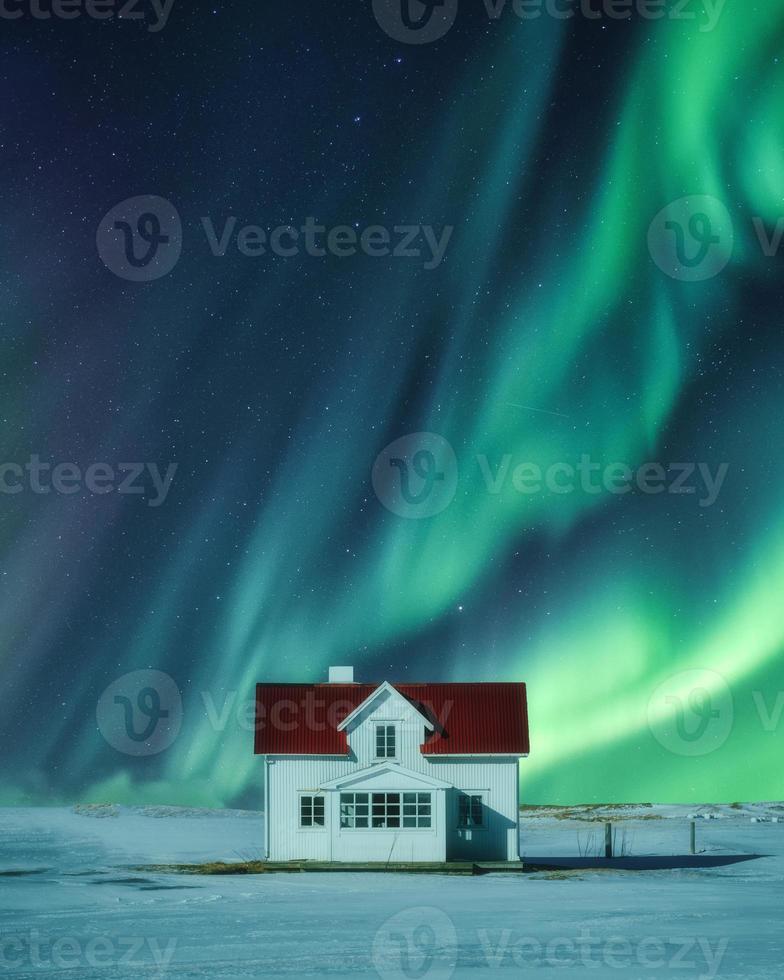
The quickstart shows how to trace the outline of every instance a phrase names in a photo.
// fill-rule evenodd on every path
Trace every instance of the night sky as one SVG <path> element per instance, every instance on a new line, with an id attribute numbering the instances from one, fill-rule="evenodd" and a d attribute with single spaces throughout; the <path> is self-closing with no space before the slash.
<path id="1" fill-rule="evenodd" d="M 479 0 L 462 0 L 453 28 L 433 43 L 411 44 L 388 36 L 368 1 L 231 4 L 176 0 L 164 29 L 143 1 L 145 20 L 0 19 L 2 206 L 0 411 L 4 464 L 104 464 L 104 476 L 133 461 L 175 473 L 162 501 L 148 468 L 134 484 L 142 492 L 37 491 L 28 469 L 5 469 L 0 505 L 1 802 L 85 801 L 259 806 L 262 774 L 243 713 L 256 681 L 322 681 L 330 664 L 353 664 L 359 681 L 526 681 L 529 685 L 532 755 L 520 765 L 525 802 L 754 800 L 782 798 L 784 519 L 781 472 L 784 267 L 760 245 L 784 215 L 784 0 L 728 1 L 712 31 L 698 2 L 695 20 L 518 19 L 510 8 L 493 22 Z M 235 233 L 244 226 L 301 228 L 309 218 L 328 229 L 412 226 L 453 230 L 438 265 L 420 235 L 418 256 L 240 254 Z M 586 456 L 600 465 L 696 464 L 727 475 L 711 503 L 696 469 L 692 492 L 518 490 L 511 474 L 519 464 L 573 466 Z M 105 261 L 104 215 L 139 195 L 166 199 L 182 220 L 182 256 L 149 282 L 126 279 Z M 132 754 L 113 744 L 98 702 L 115 681 L 132 701 L 138 671 L 163 672 L 175 682 L 164 748 Z M 680 212 L 694 255 L 705 228 L 717 233 L 707 269 L 665 258 Z M 223 256 L 212 254 L 202 218 L 220 233 L 232 216 L 236 227 Z M 429 516 L 416 510 L 431 489 L 444 507 Z M 400 507 L 403 472 L 423 485 Z"/>

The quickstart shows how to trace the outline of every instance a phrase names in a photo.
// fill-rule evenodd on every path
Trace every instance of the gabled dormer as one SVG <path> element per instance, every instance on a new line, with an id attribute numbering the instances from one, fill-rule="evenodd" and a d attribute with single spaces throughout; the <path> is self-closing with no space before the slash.
<path id="1" fill-rule="evenodd" d="M 351 752 L 359 763 L 364 765 L 397 763 L 408 767 L 421 756 L 421 747 L 428 733 L 434 731 L 434 724 L 413 703 L 390 684 L 386 680 L 358 705 L 337 727 L 339 731 L 345 732 Z"/>

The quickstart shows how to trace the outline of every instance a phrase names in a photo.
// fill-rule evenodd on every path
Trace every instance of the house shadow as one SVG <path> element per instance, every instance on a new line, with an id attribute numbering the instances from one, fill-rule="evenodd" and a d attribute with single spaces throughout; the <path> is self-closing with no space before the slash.
<path id="1" fill-rule="evenodd" d="M 454 787 L 446 792 L 446 821 L 447 861 L 508 861 L 509 838 L 511 833 L 516 844 L 518 828 L 517 823 L 484 801 L 482 808 L 482 824 L 477 826 L 461 826 L 458 819 L 459 813 L 458 802 L 460 798 L 468 795 L 464 790 Z"/>
<path id="2" fill-rule="evenodd" d="M 523 856 L 524 867 L 526 871 L 544 871 L 598 869 L 606 869 L 636 871 L 648 871 L 716 868 L 759 859 L 767 856 L 760 854 L 729 854 L 715 855 L 700 854 L 696 855 L 667 855 L 630 856 L 607 858 L 602 856 L 530 857 Z"/>

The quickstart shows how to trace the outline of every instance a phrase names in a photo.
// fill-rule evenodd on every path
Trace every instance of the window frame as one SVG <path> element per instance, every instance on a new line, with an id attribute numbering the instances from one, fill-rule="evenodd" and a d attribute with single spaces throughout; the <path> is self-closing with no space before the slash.
<path id="1" fill-rule="evenodd" d="M 459 790 L 457 797 L 457 803 L 456 826 L 459 831 L 482 831 L 488 829 L 488 815 L 489 809 L 487 805 L 487 794 L 481 791 Z M 465 800 L 473 801 L 468 803 L 469 815 L 474 808 L 473 800 L 479 800 L 479 804 L 482 821 L 481 823 L 465 823 L 461 822 L 462 801 Z"/>
<path id="2" fill-rule="evenodd" d="M 364 791 L 339 792 L 339 832 L 346 831 L 408 833 L 435 833 L 434 795 L 433 791 L 404 790 Z M 404 821 L 413 819 L 417 822 L 414 826 L 406 825 Z M 352 812 L 344 812 L 344 808 L 352 807 Z M 364 822 L 357 826 L 358 819 Z M 409 812 L 414 807 L 414 813 Z"/>
<path id="3" fill-rule="evenodd" d="M 408 830 L 434 830 L 433 819 L 433 793 L 429 791 L 410 790 L 401 792 L 401 829 Z M 415 824 L 406 826 L 406 820 L 415 820 Z M 427 818 L 427 823 L 419 823 Z M 414 813 L 410 812 L 413 807 Z"/>
<path id="4" fill-rule="evenodd" d="M 325 793 L 311 792 L 298 792 L 298 830 L 308 832 L 324 832 L 327 827 L 327 798 Z M 305 800 L 310 800 L 310 813 L 309 818 L 312 822 L 309 824 L 303 823 L 303 808 Z M 321 800 L 321 814 L 322 822 L 316 824 L 316 800 Z"/>
<path id="5" fill-rule="evenodd" d="M 396 722 L 382 721 L 378 721 L 374 723 L 374 760 L 384 760 L 397 759 L 399 756 L 399 727 Z M 379 736 L 381 728 L 386 731 L 383 737 L 384 743 L 385 754 L 379 754 Z M 390 731 L 393 751 L 389 755 L 389 741 Z"/>
<path id="6" fill-rule="evenodd" d="M 355 791 L 340 792 L 338 800 L 339 814 L 339 830 L 370 830 L 370 792 Z M 350 813 L 343 813 L 344 806 L 353 808 Z M 356 820 L 362 820 L 366 822 L 358 825 Z M 362 807 L 362 812 L 357 812 L 358 807 Z M 352 821 L 344 823 L 344 819 Z"/>

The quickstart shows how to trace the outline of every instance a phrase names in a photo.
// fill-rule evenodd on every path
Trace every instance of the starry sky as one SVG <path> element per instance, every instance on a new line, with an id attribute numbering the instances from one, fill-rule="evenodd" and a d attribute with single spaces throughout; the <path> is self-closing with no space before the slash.
<path id="1" fill-rule="evenodd" d="M 760 226 L 770 241 L 784 212 L 784 0 L 726 4 L 713 31 L 694 21 L 488 17 L 482 3 L 463 0 L 453 28 L 432 44 L 408 45 L 382 30 L 367 2 L 238 5 L 177 0 L 162 31 L 144 22 L 94 19 L 2 21 L 0 130 L 3 166 L 0 403 L 4 463 L 147 463 L 178 467 L 164 502 L 150 507 L 150 494 L 22 492 L 0 495 L 1 803 L 103 801 L 258 807 L 262 773 L 243 714 L 257 681 L 321 681 L 330 664 L 353 664 L 359 681 L 526 681 L 529 685 L 532 755 L 520 765 L 525 802 L 754 800 L 782 798 L 780 706 L 784 696 L 784 505 L 781 498 L 783 264 L 759 245 Z M 325 226 L 454 228 L 442 262 L 435 269 L 409 257 L 241 255 L 233 242 L 222 257 L 211 254 L 201 221 L 300 227 L 310 215 Z M 477 463 L 572 464 L 586 454 L 603 465 L 686 462 L 729 468 L 715 503 L 701 507 L 699 493 L 518 492 L 510 480 L 492 494 Z M 182 222 L 182 256 L 170 272 L 146 283 L 121 278 L 100 259 L 95 235 L 104 214 L 138 194 L 171 201 Z M 446 440 L 460 473 L 453 497 L 437 515 L 401 517 L 373 487 L 373 463 L 390 443 L 421 431 Z M 135 756 L 112 745 L 95 710 L 108 686 L 139 670 L 171 676 L 183 703 L 176 731 L 163 750 Z M 702 282 L 666 273 L 649 248 L 649 227 L 663 208 L 689 195 L 707 196 L 714 228 L 727 208 L 734 244 L 721 271 Z"/>

